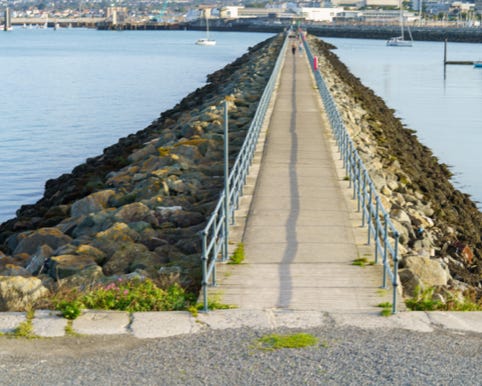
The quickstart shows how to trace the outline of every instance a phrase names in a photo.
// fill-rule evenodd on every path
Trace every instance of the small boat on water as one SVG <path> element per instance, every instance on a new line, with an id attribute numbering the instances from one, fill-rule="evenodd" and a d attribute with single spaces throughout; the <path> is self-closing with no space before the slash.
<path id="1" fill-rule="evenodd" d="M 201 38 L 196 41 L 196 44 L 199 45 L 208 46 L 212 46 L 216 45 L 216 40 L 210 39 L 209 34 L 209 24 L 207 16 L 205 17 L 206 23 L 206 38 Z"/>
<path id="2" fill-rule="evenodd" d="M 475 61 L 473 64 L 474 68 L 482 68 L 482 60 L 480 61 Z"/>
<path id="3" fill-rule="evenodd" d="M 216 41 L 208 38 L 201 38 L 196 41 L 196 44 L 199 45 L 212 46 L 216 45 Z"/>
<path id="4" fill-rule="evenodd" d="M 403 36 L 397 36 L 399 37 L 394 37 L 389 39 L 386 43 L 387 46 L 408 47 L 412 47 L 412 41 L 410 40 L 405 40 Z"/>
<path id="5" fill-rule="evenodd" d="M 401 35 L 399 36 L 390 38 L 386 43 L 387 46 L 406 47 L 412 47 L 413 39 L 410 29 L 407 24 L 408 35 L 409 33 L 410 40 L 405 40 L 404 22 L 403 9 L 402 3 L 401 0 L 399 5 L 400 11 L 400 23 Z"/>

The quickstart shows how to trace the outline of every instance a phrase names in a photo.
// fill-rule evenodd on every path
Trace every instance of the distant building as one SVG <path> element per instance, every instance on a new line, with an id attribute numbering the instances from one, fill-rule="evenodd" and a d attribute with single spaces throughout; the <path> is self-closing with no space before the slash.
<path id="1" fill-rule="evenodd" d="M 399 7 L 399 0 L 365 0 L 365 3 L 367 7 L 383 7 L 381 6 L 388 7 Z"/>
<path id="2" fill-rule="evenodd" d="M 244 7 L 234 6 L 226 6 L 220 9 L 220 17 L 224 19 L 237 19 L 239 16 L 239 12 L 237 11 L 241 8 L 245 8 Z"/>
<path id="3" fill-rule="evenodd" d="M 331 4 L 338 6 L 346 6 L 358 8 L 367 7 L 399 7 L 399 0 L 331 0 Z"/>
<path id="4" fill-rule="evenodd" d="M 116 25 L 125 22 L 126 19 L 128 14 L 128 8 L 126 7 L 108 7 L 107 10 L 106 14 L 106 18 L 113 24 L 111 25 Z"/>
<path id="5" fill-rule="evenodd" d="M 297 9 L 298 16 L 301 16 L 304 20 L 311 21 L 315 21 L 319 22 L 321 21 L 332 22 L 335 17 L 340 13 L 344 11 L 343 7 L 325 8 L 302 7 Z"/>
<path id="6" fill-rule="evenodd" d="M 424 1 L 423 4 L 423 8 L 425 13 L 435 15 L 442 13 L 448 13 L 448 12 L 450 8 L 450 3 L 446 2 L 441 2 L 430 0 L 428 1 Z"/>

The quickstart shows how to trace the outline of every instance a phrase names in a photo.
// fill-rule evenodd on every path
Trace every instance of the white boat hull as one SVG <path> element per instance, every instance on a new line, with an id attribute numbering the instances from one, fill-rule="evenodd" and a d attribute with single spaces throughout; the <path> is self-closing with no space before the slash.
<path id="1" fill-rule="evenodd" d="M 199 45 L 209 46 L 213 46 L 217 43 L 216 42 L 215 40 L 207 39 L 200 39 L 196 41 L 196 44 Z"/>
<path id="2" fill-rule="evenodd" d="M 387 47 L 388 46 L 405 47 L 412 47 L 412 41 L 405 40 L 401 37 L 394 37 L 396 38 L 392 38 L 386 42 Z"/>

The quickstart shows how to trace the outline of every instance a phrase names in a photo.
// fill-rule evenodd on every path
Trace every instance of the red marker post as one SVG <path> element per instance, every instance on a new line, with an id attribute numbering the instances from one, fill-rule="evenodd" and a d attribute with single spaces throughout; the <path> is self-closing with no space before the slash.
<path id="1" fill-rule="evenodd" d="M 318 70 L 318 58 L 315 56 L 314 55 L 313 62 L 313 70 L 316 71 Z"/>

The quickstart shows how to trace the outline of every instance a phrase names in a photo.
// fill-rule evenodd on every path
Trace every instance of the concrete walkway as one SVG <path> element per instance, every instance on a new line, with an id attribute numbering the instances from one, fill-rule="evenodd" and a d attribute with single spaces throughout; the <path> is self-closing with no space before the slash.
<path id="1" fill-rule="evenodd" d="M 221 302 L 234 305 L 243 309 L 264 309 L 273 308 L 335 312 L 379 312 L 378 303 L 392 300 L 387 291 L 380 291 L 382 271 L 380 266 L 361 267 L 352 265 L 353 261 L 360 257 L 372 258 L 371 250 L 364 246 L 366 236 L 357 240 L 354 233 L 361 231 L 353 223 L 353 202 L 347 202 L 347 186 L 341 166 L 336 163 L 336 155 L 327 125 L 324 121 L 320 98 L 310 71 L 310 67 L 305 55 L 292 55 L 291 50 L 287 52 L 274 107 L 268 129 L 259 173 L 243 237 L 246 259 L 242 265 L 221 265 L 218 270 L 218 286 L 210 290 L 210 296 L 219 297 Z"/>

